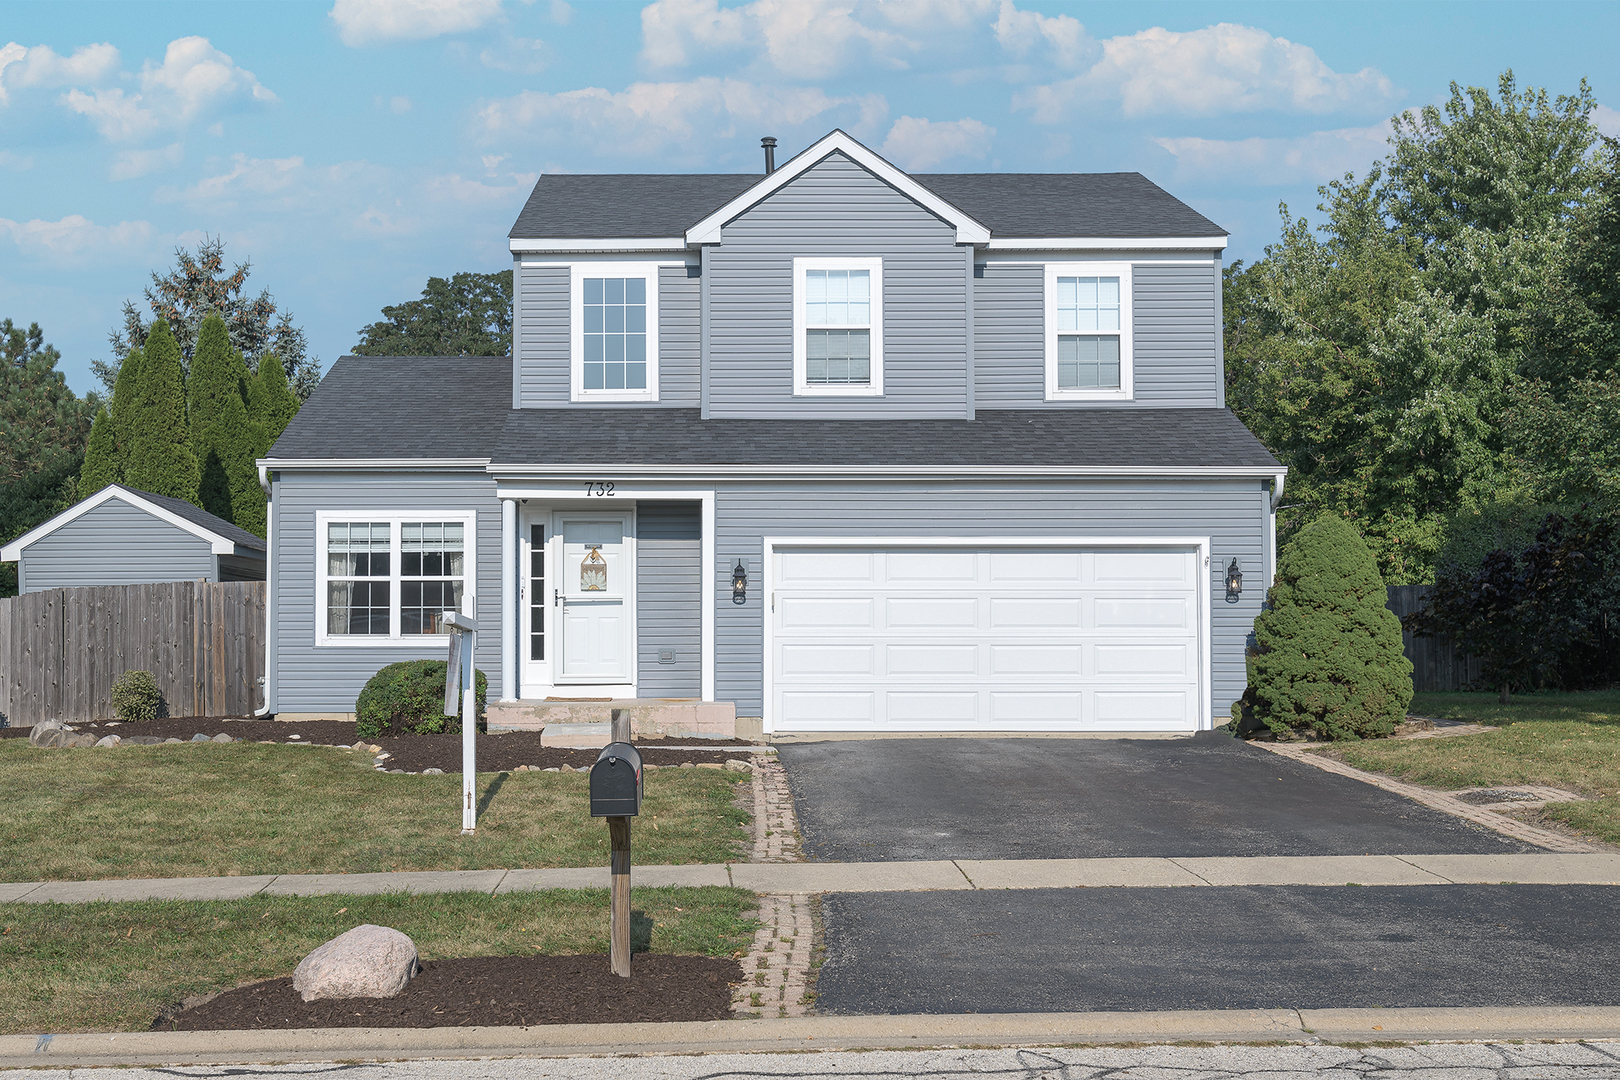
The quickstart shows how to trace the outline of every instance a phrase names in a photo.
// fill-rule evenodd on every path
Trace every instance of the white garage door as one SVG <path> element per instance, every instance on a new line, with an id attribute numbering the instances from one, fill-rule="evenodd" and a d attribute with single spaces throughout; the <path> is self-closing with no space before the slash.
<path id="1" fill-rule="evenodd" d="M 843 730 L 1188 731 L 1197 728 L 1201 702 L 1200 575 L 1197 549 L 1034 547 L 992 549 L 806 546 L 777 548 L 773 556 L 771 633 L 767 669 L 772 728 L 779 732 Z"/>

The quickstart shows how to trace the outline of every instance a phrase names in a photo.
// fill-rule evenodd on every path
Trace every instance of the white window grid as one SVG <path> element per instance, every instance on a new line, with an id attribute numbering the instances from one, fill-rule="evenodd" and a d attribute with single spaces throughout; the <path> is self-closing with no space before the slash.
<path id="1" fill-rule="evenodd" d="M 659 380 L 659 264 L 649 262 L 592 261 L 570 265 L 570 397 L 572 401 L 658 401 Z M 586 279 L 641 279 L 645 289 L 645 348 L 646 386 L 641 388 L 616 387 L 586 388 L 586 356 L 587 342 L 585 285 Z"/>
<path id="2" fill-rule="evenodd" d="M 1048 401 L 1076 400 L 1085 401 L 1132 400 L 1134 393 L 1132 278 L 1130 262 L 1100 261 L 1046 263 L 1044 277 L 1044 340 L 1045 396 Z M 1059 378 L 1060 338 L 1071 336 L 1094 337 L 1119 336 L 1119 385 L 1115 387 L 1061 387 Z M 1109 305 L 1106 284 L 1098 289 L 1099 296 L 1070 295 L 1059 279 L 1105 282 L 1109 279 L 1117 279 L 1117 302 Z"/>
<path id="3" fill-rule="evenodd" d="M 883 392 L 883 271 L 881 258 L 847 257 L 800 257 L 793 259 L 793 338 L 794 394 L 800 396 L 881 396 Z M 852 330 L 867 329 L 869 376 L 867 383 L 811 383 L 809 336 L 811 330 Z M 838 276 L 852 273 L 864 275 L 868 293 L 863 303 L 857 296 L 852 303 L 849 292 L 837 297 Z M 834 295 L 830 297 L 815 286 L 827 284 L 831 277 Z M 841 279 L 847 286 L 848 276 Z"/>
<path id="4" fill-rule="evenodd" d="M 402 511 L 320 511 L 316 513 L 315 546 L 316 589 L 314 631 L 317 646 L 351 647 L 442 646 L 449 636 L 444 634 L 407 634 L 402 632 L 403 582 L 424 579 L 403 573 L 404 524 L 424 523 L 430 525 L 456 524 L 461 526 L 463 566 L 460 611 L 471 616 L 476 610 L 476 512 L 429 510 Z M 330 633 L 329 620 L 329 584 L 349 578 L 331 573 L 328 536 L 332 525 L 367 525 L 367 550 L 375 550 L 376 526 L 386 530 L 388 549 L 387 576 L 373 575 L 354 579 L 388 583 L 388 634 L 366 634 Z M 349 541 L 353 546 L 354 529 L 348 529 Z M 436 575 L 429 580 L 443 580 L 445 575 Z"/>

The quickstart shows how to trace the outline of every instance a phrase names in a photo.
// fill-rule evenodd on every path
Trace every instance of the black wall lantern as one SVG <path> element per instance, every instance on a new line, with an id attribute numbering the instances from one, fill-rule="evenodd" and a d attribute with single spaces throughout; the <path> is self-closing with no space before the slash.
<path id="1" fill-rule="evenodd" d="M 1225 575 L 1225 598 L 1228 603 L 1238 603 L 1242 592 L 1243 575 L 1235 556 L 1227 569 Z"/>
<path id="2" fill-rule="evenodd" d="M 734 604 L 741 605 L 746 603 L 747 577 L 747 570 L 740 558 L 732 573 L 732 599 Z"/>

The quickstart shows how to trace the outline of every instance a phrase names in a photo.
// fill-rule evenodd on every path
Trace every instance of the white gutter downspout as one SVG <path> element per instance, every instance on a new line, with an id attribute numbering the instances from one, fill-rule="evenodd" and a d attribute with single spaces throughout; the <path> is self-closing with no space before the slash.
<path id="1" fill-rule="evenodd" d="M 275 645 L 272 634 L 273 621 L 272 614 L 275 599 L 273 586 L 274 580 L 275 551 L 273 543 L 274 531 L 273 523 L 274 505 L 267 467 L 261 463 L 258 467 L 260 484 L 267 496 L 267 539 L 265 627 L 264 640 L 264 705 L 253 712 L 255 717 L 267 716 L 271 711 L 272 693 L 272 682 L 270 676 L 273 669 L 273 658 L 275 654 Z"/>
<path id="2" fill-rule="evenodd" d="M 1270 500 L 1270 512 L 1268 516 L 1268 537 L 1267 548 L 1269 563 L 1265 576 L 1265 586 L 1267 590 L 1274 584 L 1278 557 L 1276 533 L 1276 513 L 1283 495 L 1286 475 L 1286 468 L 1275 475 L 1273 491 Z"/>

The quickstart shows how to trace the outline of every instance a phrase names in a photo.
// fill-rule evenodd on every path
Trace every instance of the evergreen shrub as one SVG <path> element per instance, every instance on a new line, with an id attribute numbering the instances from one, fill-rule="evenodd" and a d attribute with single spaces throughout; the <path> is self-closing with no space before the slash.
<path id="1" fill-rule="evenodd" d="M 1248 656 L 1249 687 L 1243 701 L 1234 705 L 1235 726 L 1241 726 L 1240 708 L 1251 705 L 1253 718 L 1277 734 L 1308 732 L 1322 739 L 1345 740 L 1387 736 L 1404 717 L 1413 695 L 1412 664 L 1404 655 L 1400 621 L 1387 607 L 1387 591 L 1372 554 L 1356 530 L 1338 516 L 1325 515 L 1303 529 L 1279 554 L 1276 581 L 1268 594 L 1269 606 L 1255 621 L 1255 644 Z"/>
<path id="2" fill-rule="evenodd" d="M 153 673 L 143 670 L 126 670 L 111 686 L 111 701 L 115 715 L 120 721 L 131 722 L 156 719 L 162 714 L 162 698 Z"/>
<path id="3" fill-rule="evenodd" d="M 370 678 L 356 701 L 356 734 L 362 738 L 423 734 L 460 733 L 460 718 L 446 715 L 443 710 L 447 663 L 442 660 L 412 660 L 387 665 Z M 487 687 L 486 674 L 478 669 L 475 681 L 476 710 L 481 723 L 484 715 Z"/>

